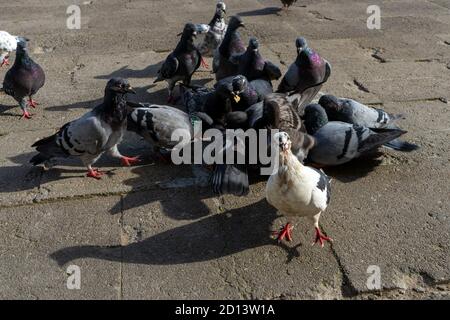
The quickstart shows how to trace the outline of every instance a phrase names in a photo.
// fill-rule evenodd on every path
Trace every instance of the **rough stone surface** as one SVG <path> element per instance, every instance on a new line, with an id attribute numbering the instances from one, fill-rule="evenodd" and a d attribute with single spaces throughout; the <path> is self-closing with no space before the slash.
<path id="1" fill-rule="evenodd" d="M 294 242 L 278 245 L 270 233 L 286 222 L 264 199 L 265 179 L 252 182 L 250 195 L 244 198 L 214 196 L 207 186 L 208 171 L 187 166 L 174 166 L 154 161 L 148 145 L 133 134 L 128 134 L 120 148 L 127 155 L 142 155 L 143 163 L 133 168 L 121 168 L 117 160 L 104 156 L 96 165 L 110 173 L 99 181 L 85 178 L 85 170 L 76 159 L 65 161 L 48 171 L 30 166 L 33 142 L 52 133 L 65 123 L 85 113 L 101 101 L 106 80 L 114 76 L 127 77 L 137 90 L 135 100 L 165 103 L 165 83 L 152 84 L 161 63 L 177 42 L 177 36 L 186 22 L 209 22 L 214 8 L 212 0 L 181 1 L 155 0 L 32 1 L 18 0 L 3 3 L 0 15 L 3 30 L 30 38 L 30 54 L 46 69 L 47 83 L 35 98 L 40 102 L 31 121 L 19 120 L 20 110 L 11 98 L 0 95 L 0 298 L 125 299 L 222 299 L 450 299 L 450 183 L 450 104 L 450 4 L 445 0 L 354 1 L 350 0 L 299 0 L 287 11 L 282 11 L 278 0 L 227 0 L 228 14 L 241 14 L 247 27 L 241 31 L 245 39 L 255 35 L 260 40 L 262 54 L 286 71 L 295 57 L 294 39 L 302 34 L 316 50 L 333 65 L 332 75 L 321 91 L 359 100 L 405 116 L 400 125 L 408 132 L 405 138 L 422 146 L 414 153 L 399 153 L 386 149 L 375 158 L 363 159 L 326 171 L 333 179 L 333 197 L 330 207 L 321 218 L 322 229 L 335 240 L 323 249 L 312 245 L 313 229 L 310 221 L 294 218 Z M 81 6 L 81 31 L 66 28 L 66 7 L 74 3 Z M 366 25 L 368 5 L 380 5 L 382 17 L 380 30 L 369 30 Z M 67 290 L 67 267 L 79 265 L 82 278 L 80 290 Z M 372 291 L 367 285 L 369 266 L 380 267 L 381 289 Z M 213 76 L 203 67 L 194 77 L 194 83 L 213 85 Z M 4 78 L 7 68 L 0 68 L 0 79 Z"/>

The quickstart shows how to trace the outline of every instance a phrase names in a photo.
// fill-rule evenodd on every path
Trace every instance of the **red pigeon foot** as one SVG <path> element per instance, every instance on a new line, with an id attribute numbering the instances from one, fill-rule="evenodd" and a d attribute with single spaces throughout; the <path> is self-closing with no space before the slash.
<path id="1" fill-rule="evenodd" d="M 97 169 L 90 169 L 89 171 L 88 169 L 87 177 L 91 177 L 97 179 L 97 180 L 101 178 L 101 177 L 105 174 Z"/>
<path id="2" fill-rule="evenodd" d="M 331 238 L 327 237 L 321 233 L 320 229 L 316 227 L 315 230 L 316 230 L 316 234 L 314 243 L 312 245 L 316 244 L 318 242 L 320 243 L 321 247 L 324 247 L 324 241 L 327 241 L 332 242 L 333 240 Z"/>
<path id="3" fill-rule="evenodd" d="M 203 56 L 201 59 L 201 63 L 202 67 L 207 68 L 209 68 L 209 66 L 207 62 L 203 59 Z"/>
<path id="4" fill-rule="evenodd" d="M 139 163 L 141 160 L 140 161 L 139 156 L 133 157 L 128 157 L 124 156 L 121 158 L 121 162 L 123 166 L 131 166 L 133 164 Z"/>
<path id="5" fill-rule="evenodd" d="M 28 101 L 28 105 L 31 107 L 35 108 L 40 104 L 38 103 L 34 100 L 30 98 Z"/>
<path id="6" fill-rule="evenodd" d="M 21 119 L 31 119 L 32 115 L 27 111 L 23 111 L 23 113 Z"/>
<path id="7" fill-rule="evenodd" d="M 275 231 L 274 234 L 277 235 L 277 239 L 280 243 L 285 237 L 287 241 L 292 241 L 292 233 L 293 226 L 290 224 L 292 223 L 287 223 L 279 232 Z"/>

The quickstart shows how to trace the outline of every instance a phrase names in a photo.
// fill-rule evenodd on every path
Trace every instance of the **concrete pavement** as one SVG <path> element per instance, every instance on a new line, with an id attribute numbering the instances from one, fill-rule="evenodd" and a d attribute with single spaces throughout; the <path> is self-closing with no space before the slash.
<path id="1" fill-rule="evenodd" d="M 308 220 L 295 219 L 294 243 L 278 245 L 269 234 L 287 221 L 264 201 L 265 181 L 254 181 L 248 198 L 216 197 L 205 185 L 205 172 L 196 168 L 153 163 L 147 144 L 130 133 L 120 147 L 127 155 L 144 154 L 144 162 L 135 168 L 122 168 L 115 160 L 104 156 L 97 165 L 110 172 L 103 180 L 86 179 L 80 162 L 69 160 L 48 171 L 30 166 L 31 144 L 89 110 L 101 100 L 106 80 L 113 76 L 127 77 L 138 92 L 136 100 L 163 103 L 166 98 L 165 84 L 151 84 L 161 62 L 175 45 L 178 33 L 187 21 L 209 23 L 216 1 L 135 0 L 126 2 L 115 0 L 67 1 L 20 0 L 2 4 L 0 29 L 31 38 L 30 53 L 46 70 L 47 82 L 36 98 L 41 103 L 31 121 L 19 120 L 20 110 L 9 97 L 0 96 L 0 298 L 123 299 L 227 298 L 244 299 L 373 299 L 395 298 L 450 299 L 450 142 L 450 105 L 444 102 L 450 98 L 450 5 L 445 0 L 339 1 L 300 0 L 287 12 L 279 12 L 280 1 L 271 0 L 227 0 L 228 15 L 240 13 L 247 24 L 243 37 L 256 36 L 260 40 L 262 53 L 285 71 L 295 56 L 294 39 L 301 34 L 333 65 L 332 76 L 322 91 L 359 100 L 407 116 L 401 124 L 408 132 L 407 139 L 422 146 L 414 153 L 397 153 L 386 149 L 377 159 L 365 159 L 325 171 L 333 178 L 333 199 L 321 220 L 323 230 L 335 240 L 331 246 L 311 247 L 314 232 Z M 66 6 L 76 3 L 81 6 L 82 30 L 66 29 Z M 381 7 L 381 30 L 368 30 L 366 7 L 374 4 Z M 69 290 L 66 285 L 68 265 L 78 265 L 81 271 L 81 290 Z M 381 272 L 381 290 L 370 290 L 367 285 L 369 266 L 377 266 Z M 194 77 L 197 83 L 214 84 L 209 70 L 200 70 Z M 1 68 L 0 76 L 2 80 L 7 68 Z"/>

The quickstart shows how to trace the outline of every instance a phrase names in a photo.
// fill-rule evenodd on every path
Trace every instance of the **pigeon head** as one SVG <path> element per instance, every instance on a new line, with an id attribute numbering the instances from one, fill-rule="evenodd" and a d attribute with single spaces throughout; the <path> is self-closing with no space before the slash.
<path id="1" fill-rule="evenodd" d="M 323 95 L 319 100 L 319 104 L 324 108 L 328 116 L 329 114 L 331 118 L 336 118 L 339 114 L 342 108 L 342 106 L 339 102 L 338 98 L 332 95 Z"/>
<path id="2" fill-rule="evenodd" d="M 232 87 L 232 91 L 233 99 L 234 99 L 236 103 L 238 103 L 240 99 L 239 95 L 243 93 L 248 87 L 248 81 L 246 77 L 242 75 L 238 75 L 233 78 L 231 83 Z"/>
<path id="3" fill-rule="evenodd" d="M 276 147 L 280 148 L 281 151 L 284 152 L 291 150 L 291 147 L 292 143 L 289 134 L 285 132 L 278 132 L 274 134 L 273 138 L 273 142 Z"/>
<path id="4" fill-rule="evenodd" d="M 313 135 L 323 126 L 328 123 L 328 118 L 325 109 L 321 105 L 317 104 L 310 104 L 305 107 L 304 114 L 303 118 L 307 133 Z"/>
<path id="5" fill-rule="evenodd" d="M 131 93 L 135 94 L 136 93 L 132 87 L 131 86 L 127 79 L 125 79 L 117 77 L 118 78 L 113 78 L 109 80 L 106 86 L 105 92 L 106 94 L 115 93 L 122 94 Z"/>
<path id="6" fill-rule="evenodd" d="M 196 25 L 192 23 L 187 23 L 184 28 L 182 34 L 182 38 L 191 39 L 196 37 L 198 33 L 198 29 Z"/>
<path id="7" fill-rule="evenodd" d="M 225 83 L 219 83 L 217 86 L 216 91 L 215 91 L 217 95 L 224 99 L 227 99 L 233 96 L 233 88 L 232 84 L 228 82 L 223 82 Z"/>
<path id="8" fill-rule="evenodd" d="M 232 16 L 230 19 L 229 23 L 228 28 L 230 28 L 230 30 L 235 30 L 239 28 L 240 27 L 245 27 L 245 26 L 241 17 L 237 16 Z"/>
<path id="9" fill-rule="evenodd" d="M 226 11 L 226 4 L 224 2 L 220 1 L 219 1 L 216 6 L 216 14 L 217 14 L 221 17 L 223 17 L 225 15 Z"/>
<path id="10" fill-rule="evenodd" d="M 249 41 L 248 49 L 253 51 L 255 52 L 257 51 L 259 47 L 259 43 L 257 39 L 253 37 L 251 37 Z"/>
<path id="11" fill-rule="evenodd" d="M 25 47 L 27 44 L 27 42 L 31 41 L 27 38 L 19 36 L 17 36 L 15 37 L 18 44 L 22 43 Z"/>
<path id="12" fill-rule="evenodd" d="M 27 40 L 26 42 L 25 38 L 18 37 L 17 40 L 17 54 L 20 55 L 20 54 L 28 51 L 27 46 Z"/>
<path id="13" fill-rule="evenodd" d="M 296 43 L 297 52 L 298 54 L 308 47 L 306 39 L 304 37 L 300 37 L 296 39 Z"/>

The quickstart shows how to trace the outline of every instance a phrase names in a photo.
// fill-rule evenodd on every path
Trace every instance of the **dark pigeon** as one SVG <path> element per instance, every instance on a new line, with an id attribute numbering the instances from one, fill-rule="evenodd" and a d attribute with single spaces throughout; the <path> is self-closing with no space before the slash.
<path id="1" fill-rule="evenodd" d="M 175 85 L 178 81 L 182 81 L 185 84 L 190 84 L 193 73 L 200 67 L 202 59 L 199 51 L 195 45 L 194 41 L 197 35 L 197 27 L 191 23 L 186 24 L 182 33 L 181 38 L 177 46 L 173 52 L 169 54 L 158 72 L 158 76 L 154 83 L 165 80 L 168 84 L 168 89 L 169 93 L 168 102 L 170 103 L 174 102 L 173 91 Z"/>
<path id="2" fill-rule="evenodd" d="M 281 77 L 281 70 L 275 65 L 269 61 L 266 61 L 262 56 L 259 51 L 259 43 L 256 38 L 252 37 L 249 41 L 248 47 L 244 54 L 231 57 L 232 62 L 238 64 L 238 74 L 244 75 L 249 81 L 260 79 L 268 81 L 277 80 Z"/>
<path id="3" fill-rule="evenodd" d="M 266 97 L 265 102 L 260 102 L 252 106 L 246 110 L 247 122 L 247 126 L 257 130 L 260 129 L 268 129 L 268 134 L 270 134 L 270 129 L 278 129 L 292 134 L 292 148 L 293 152 L 300 161 L 304 160 L 308 154 L 314 143 L 314 139 L 306 133 L 299 116 L 293 107 L 291 103 L 284 94 L 273 94 Z M 260 164 L 249 164 L 250 155 L 245 153 L 245 164 L 220 164 L 215 167 L 212 180 L 212 187 L 215 193 L 222 194 L 232 194 L 238 196 L 246 195 L 249 192 L 248 173 L 250 169 L 260 168 Z M 246 151 L 250 150 L 249 145 L 249 141 L 245 141 Z M 237 154 L 237 149 L 232 150 Z M 270 136 L 264 138 L 270 140 Z M 259 142 L 255 145 L 259 146 Z"/>
<path id="4" fill-rule="evenodd" d="M 316 52 L 308 47 L 306 40 L 301 37 L 296 40 L 297 53 L 297 57 L 294 63 L 290 65 L 290 66 L 279 85 L 277 92 L 284 93 L 293 93 L 293 92 L 302 94 L 303 98 L 306 102 L 306 104 L 310 103 L 321 87 L 328 79 L 331 73 L 331 65 Z"/>
<path id="5" fill-rule="evenodd" d="M 351 99 L 338 98 L 332 95 L 324 95 L 319 99 L 319 103 L 325 110 L 330 121 L 340 121 L 374 129 L 400 129 L 396 123 L 399 120 L 405 117 L 401 114 L 390 114 L 383 110 L 369 107 Z M 385 146 L 395 150 L 408 152 L 419 149 L 418 145 L 397 139 L 395 139 L 385 144 Z"/>
<path id="6" fill-rule="evenodd" d="M 365 154 L 373 152 L 383 145 L 393 140 L 406 133 L 406 131 L 399 129 L 371 129 L 364 126 L 337 121 L 329 121 L 325 110 L 318 104 L 310 104 L 305 109 L 304 122 L 307 132 L 315 138 L 315 146 L 309 151 L 308 159 L 315 164 L 322 166 L 328 166 L 339 165 L 348 162 Z"/>
<path id="7" fill-rule="evenodd" d="M 214 55 L 213 64 L 213 73 L 215 73 L 216 79 L 218 81 L 224 78 L 231 76 L 236 75 L 238 71 L 238 65 L 232 62 L 230 58 L 243 54 L 246 50 L 245 45 L 237 29 L 244 26 L 242 19 L 238 16 L 232 16 L 229 22 L 226 34 L 221 44 L 216 51 Z"/>
<path id="8" fill-rule="evenodd" d="M 32 145 L 39 153 L 33 157 L 30 161 L 34 166 L 43 163 L 47 167 L 53 164 L 57 158 L 79 157 L 88 170 L 87 176 L 99 179 L 103 173 L 91 167 L 100 157 L 104 152 L 108 152 L 112 156 L 121 160 L 122 164 L 128 166 L 139 161 L 138 157 L 127 157 L 122 155 L 119 151 L 117 147 L 121 140 L 127 124 L 127 106 L 125 98 L 127 93 L 135 93 L 127 80 L 120 78 L 113 78 L 107 84 L 103 102 L 77 120 L 67 123 L 55 134 L 46 138 L 40 140 Z"/>
<path id="9" fill-rule="evenodd" d="M 29 55 L 26 43 L 22 38 L 17 44 L 17 51 L 14 64 L 11 69 L 9 69 L 5 76 L 2 91 L 11 96 L 18 102 L 23 113 L 22 118 L 30 119 L 31 116 L 27 109 L 28 105 L 34 108 L 39 104 L 32 97 L 45 85 L 45 74 L 41 66 L 32 60 Z"/>
<path id="10" fill-rule="evenodd" d="M 298 0 L 281 0 L 281 1 L 283 5 L 283 9 L 288 8 L 294 3 Z"/>

